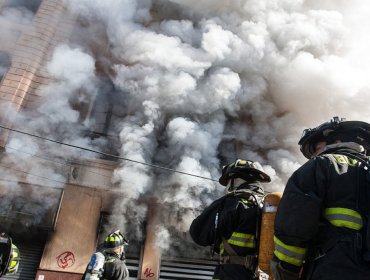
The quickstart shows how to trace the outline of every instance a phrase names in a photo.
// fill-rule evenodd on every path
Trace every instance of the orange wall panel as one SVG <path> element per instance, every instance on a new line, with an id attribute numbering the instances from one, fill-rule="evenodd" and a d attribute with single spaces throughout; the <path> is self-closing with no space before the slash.
<path id="1" fill-rule="evenodd" d="M 46 244 L 40 264 L 40 269 L 45 270 L 58 271 L 72 273 L 83 273 L 96 247 L 97 234 L 100 217 L 101 205 L 101 193 L 94 189 L 69 185 L 65 187 L 64 194 L 59 214 L 55 231 Z"/>

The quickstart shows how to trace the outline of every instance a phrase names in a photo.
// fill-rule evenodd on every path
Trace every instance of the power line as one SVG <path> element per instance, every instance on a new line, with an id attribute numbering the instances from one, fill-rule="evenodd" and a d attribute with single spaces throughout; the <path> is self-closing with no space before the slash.
<path id="1" fill-rule="evenodd" d="M 135 163 L 140 164 L 154 168 L 161 169 L 166 171 L 173 172 L 181 174 L 195 177 L 212 181 L 218 182 L 218 180 L 198 175 L 185 172 L 157 165 L 142 162 L 107 153 L 101 152 L 87 148 L 65 143 L 55 140 L 44 137 L 30 133 L 11 128 L 0 125 L 0 128 L 15 132 L 40 139 L 54 143 L 70 147 L 75 148 L 102 155 L 127 161 Z"/>
<path id="2" fill-rule="evenodd" d="M 6 149 L 10 149 L 15 151 L 29 155 L 32 157 L 40 158 L 40 159 L 54 163 L 71 167 L 76 167 L 72 164 L 70 164 L 66 161 L 57 161 L 50 158 L 40 156 L 36 154 L 28 153 L 28 152 L 17 149 L 14 148 L 7 145 L 6 148 Z M 111 176 L 109 176 L 96 172 L 94 172 L 90 170 L 86 170 L 86 172 L 94 174 L 108 178 L 111 178 Z"/>
<path id="3" fill-rule="evenodd" d="M 58 187 L 47 185 L 41 185 L 37 183 L 31 182 L 22 182 L 18 180 L 13 180 L 6 178 L 0 178 L 0 181 L 8 182 L 10 183 L 23 184 L 31 184 L 32 186 L 36 186 L 38 188 L 47 188 L 53 190 L 58 189 L 56 190 L 61 190 L 65 189 L 62 187 Z M 53 179 L 47 178 L 47 180 L 51 180 Z M 27 173 L 31 175 L 33 175 L 35 174 Z M 22 172 L 26 173 L 28 172 L 23 171 Z"/>
<path id="4" fill-rule="evenodd" d="M 20 150 L 7 146 L 6 145 L 6 149 L 11 149 L 20 153 L 23 153 L 31 156 L 32 157 L 40 158 L 40 159 L 48 161 L 54 163 L 71 167 L 75 167 L 74 165 L 70 164 L 69 165 L 67 161 L 62 162 L 56 161 L 52 159 L 44 157 L 43 157 L 30 153 Z M 96 172 L 95 172 L 88 170 L 87 171 L 85 167 L 86 172 L 100 176 L 108 178 L 111 178 L 111 176 L 109 176 Z M 31 175 L 31 176 L 35 176 L 39 177 L 40 175 L 35 174 L 27 172 L 26 171 L 13 169 L 13 170 Z M 47 180 L 56 181 L 47 177 L 42 177 Z M 130 181 L 126 181 L 129 183 L 134 184 L 134 182 Z M 5 168 L 12 169 L 11 167 L 7 167 Z M 1 163 L 0 165 L 1 167 Z"/>
<path id="5" fill-rule="evenodd" d="M 65 182 L 64 182 L 52 179 L 44 176 L 33 174 L 30 173 L 25 171 L 13 168 L 9 166 L 5 166 L 1 164 L 0 165 L 1 166 L 4 168 L 12 170 L 23 173 L 33 176 L 43 179 L 48 180 L 59 183 L 63 184 L 63 185 L 67 183 Z"/>

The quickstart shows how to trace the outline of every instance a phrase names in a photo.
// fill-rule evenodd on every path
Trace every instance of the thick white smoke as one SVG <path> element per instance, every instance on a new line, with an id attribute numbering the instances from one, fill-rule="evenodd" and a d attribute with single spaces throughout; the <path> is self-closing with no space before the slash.
<path id="1" fill-rule="evenodd" d="M 112 54 L 117 61 L 112 65 L 116 74 L 114 80 L 116 86 L 129 93 L 129 115 L 122 119 L 120 136 L 122 143 L 121 155 L 133 159 L 211 178 L 218 179 L 221 165 L 239 158 L 246 158 L 260 162 L 273 179 L 267 190 L 283 190 L 287 177 L 305 161 L 298 151 L 297 143 L 303 128 L 315 126 L 337 115 L 351 119 L 370 120 L 367 104 L 369 83 L 366 78 L 368 63 L 365 51 L 370 46 L 363 28 L 369 24 L 367 8 L 359 0 L 348 5 L 345 1 L 267 1 L 255 0 L 230 2 L 209 0 L 133 1 L 118 0 L 101 3 L 86 0 L 70 3 L 71 8 L 89 20 L 101 20 L 106 27 Z M 115 182 L 121 182 L 122 190 L 130 200 L 137 200 L 140 196 L 153 195 L 162 203 L 162 223 L 169 233 L 174 228 L 181 231 L 186 230 L 195 214 L 222 192 L 217 183 L 177 173 L 169 173 L 132 163 L 123 163 L 115 173 Z M 166 211 L 171 211 L 173 218 L 166 217 Z"/>
<path id="2" fill-rule="evenodd" d="M 58 146 L 18 133 L 11 133 L 4 153 L 1 159 L 2 198 L 1 213 L 2 218 L 6 220 L 8 216 L 12 219 L 20 219 L 11 215 L 19 212 L 22 219 L 16 221 L 23 223 L 25 227 L 48 223 L 45 219 L 51 210 L 55 212 L 58 208 L 61 190 L 67 180 L 70 167 L 65 160 L 77 157 L 82 153 L 67 148 Z M 15 114 L 11 108 L 2 105 L 2 125 L 8 126 L 7 116 L 11 121 L 16 114 L 17 118 L 13 124 L 15 128 L 72 144 L 89 147 L 91 140 L 82 135 L 82 129 L 78 122 L 80 114 L 76 108 L 71 108 L 71 99 L 76 99 L 80 102 L 84 102 L 84 99 L 92 100 L 96 92 L 94 85 L 95 59 L 78 48 L 63 45 L 57 46 L 48 63 L 43 66 L 53 80 L 47 86 L 39 87 L 37 94 L 41 98 L 36 110 L 27 110 L 23 108 L 21 113 Z M 2 30 L 0 37 L 1 42 L 0 63 L 0 78 L 7 74 L 13 59 L 12 55 L 20 35 L 33 31 L 32 22 L 34 14 L 42 1 L 34 0 L 14 0 L 1 3 L 0 23 Z M 26 182 L 34 186 L 22 185 L 19 181 Z M 81 92 L 80 96 L 76 96 L 76 92 Z M 46 187 L 39 189 L 38 185 Z M 32 71 L 28 67 L 25 71 Z M 83 157 L 92 155 L 87 154 Z"/>
<path id="3" fill-rule="evenodd" d="M 269 191 L 282 190 L 287 179 L 305 160 L 299 152 L 297 144 L 303 128 L 312 127 L 337 116 L 370 122 L 370 112 L 367 105 L 370 96 L 367 75 L 370 63 L 366 54 L 370 46 L 366 30 L 370 23 L 368 5 L 360 1 L 343 1 L 241 0 L 228 2 L 217 0 L 102 0 L 66 1 L 71 11 L 83 18 L 84 29 L 89 35 L 75 45 L 57 47 L 48 67 L 49 73 L 56 78 L 55 82 L 44 88 L 45 102 L 38 110 L 37 119 L 25 113 L 24 117 L 36 131 L 57 135 L 60 139 L 83 146 L 96 145 L 87 138 L 75 132 L 82 126 L 78 123 L 82 113 L 71 105 L 70 99 L 85 101 L 96 100 L 98 79 L 96 61 L 103 62 L 105 73 L 115 90 L 109 96 L 114 104 L 118 97 L 125 101 L 115 120 L 115 128 L 120 140 L 120 156 L 149 164 L 143 165 L 123 160 L 114 174 L 113 182 L 120 186 L 125 198 L 115 205 L 112 226 L 122 227 L 136 238 L 141 230 L 138 225 L 145 219 L 147 202 L 153 199 L 160 203 L 160 220 L 158 241 L 163 249 L 169 249 L 168 237 L 187 230 L 191 221 L 202 209 L 223 192 L 223 188 L 214 181 L 149 167 L 153 164 L 217 180 L 222 165 L 240 158 L 259 161 L 274 180 L 264 188 Z M 19 137 L 17 145 L 21 147 L 26 140 Z M 97 42 L 103 33 L 105 42 Z M 40 145 L 30 144 L 37 151 Z"/>

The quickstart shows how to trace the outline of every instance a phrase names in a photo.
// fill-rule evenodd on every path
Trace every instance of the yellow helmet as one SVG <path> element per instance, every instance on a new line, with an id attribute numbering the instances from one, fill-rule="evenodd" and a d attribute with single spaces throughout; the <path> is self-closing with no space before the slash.
<path id="1" fill-rule="evenodd" d="M 128 244 L 128 241 L 119 230 L 116 231 L 107 235 L 104 241 L 104 247 L 107 248 L 114 248 Z"/>

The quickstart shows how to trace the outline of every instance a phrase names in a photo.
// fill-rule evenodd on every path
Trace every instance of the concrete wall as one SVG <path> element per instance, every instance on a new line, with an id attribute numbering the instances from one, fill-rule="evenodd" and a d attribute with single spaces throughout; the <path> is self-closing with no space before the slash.
<path id="1" fill-rule="evenodd" d="M 46 244 L 39 268 L 39 272 L 45 275 L 45 280 L 66 279 L 78 279 L 76 278 L 70 278 L 72 273 L 83 273 L 96 247 L 97 233 L 100 218 L 101 204 L 101 199 L 100 192 L 94 189 L 83 187 L 67 185 L 64 191 L 64 195 L 61 206 L 60 211 L 55 230 Z M 52 271 L 54 275 L 62 278 L 48 277 L 45 271 Z M 59 272 L 62 274 L 54 274 Z"/>

